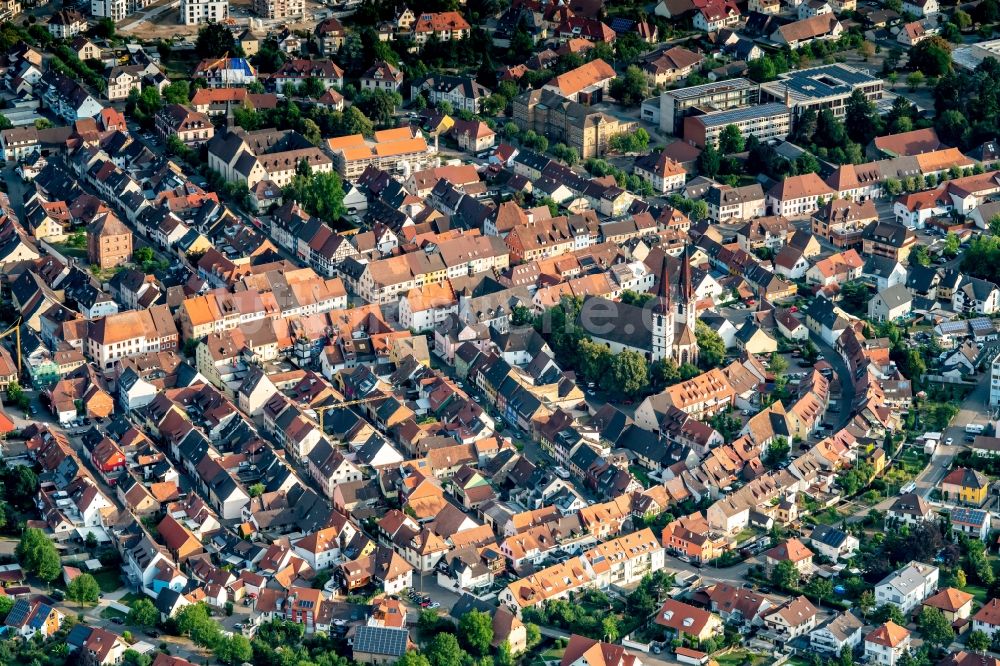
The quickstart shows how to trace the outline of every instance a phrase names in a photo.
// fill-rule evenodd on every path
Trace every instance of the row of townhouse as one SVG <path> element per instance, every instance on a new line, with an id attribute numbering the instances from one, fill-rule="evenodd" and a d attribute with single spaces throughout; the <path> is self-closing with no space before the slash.
<path id="1" fill-rule="evenodd" d="M 499 601 L 518 617 L 525 608 L 536 606 L 550 600 L 564 598 L 582 589 L 591 588 L 603 589 L 611 585 L 626 586 L 635 583 L 647 574 L 663 568 L 665 551 L 651 530 L 647 528 L 622 537 L 600 544 L 576 557 L 552 566 L 510 583 L 499 595 Z"/>

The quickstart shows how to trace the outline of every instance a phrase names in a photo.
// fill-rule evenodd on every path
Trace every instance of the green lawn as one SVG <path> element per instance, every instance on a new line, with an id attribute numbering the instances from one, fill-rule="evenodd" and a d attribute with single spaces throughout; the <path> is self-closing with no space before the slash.
<path id="1" fill-rule="evenodd" d="M 67 244 L 63 243 L 50 243 L 51 246 L 66 257 L 71 257 L 81 259 L 86 259 L 87 253 L 86 247 L 71 247 Z"/>
<path id="2" fill-rule="evenodd" d="M 131 607 L 134 602 L 141 599 L 149 599 L 145 595 L 133 593 L 128 593 L 121 597 L 118 601 L 118 603 Z"/>
<path id="3" fill-rule="evenodd" d="M 966 592 L 973 595 L 976 602 L 983 604 L 987 603 L 988 599 L 986 588 L 973 585 L 968 585 L 961 589 Z"/>
<path id="4" fill-rule="evenodd" d="M 561 661 L 565 652 L 565 648 L 552 647 L 544 651 L 540 656 L 543 661 Z"/>
<path id="5" fill-rule="evenodd" d="M 103 619 L 107 619 L 109 620 L 116 617 L 124 620 L 127 616 L 126 614 L 114 609 L 110 607 L 105 607 L 101 610 L 100 617 Z"/>
<path id="6" fill-rule="evenodd" d="M 746 650 L 735 650 L 724 654 L 714 656 L 713 659 L 717 662 L 719 666 L 740 666 L 749 659 L 754 666 L 760 666 L 767 662 L 767 656 L 752 653 Z"/>
<path id="7" fill-rule="evenodd" d="M 114 592 L 122 587 L 121 571 L 117 569 L 112 570 L 102 570 L 92 574 L 97 581 L 103 593 Z"/>

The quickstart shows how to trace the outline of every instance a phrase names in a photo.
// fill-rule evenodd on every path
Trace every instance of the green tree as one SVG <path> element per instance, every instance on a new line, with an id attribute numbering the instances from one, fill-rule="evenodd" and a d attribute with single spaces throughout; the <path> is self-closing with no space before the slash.
<path id="1" fill-rule="evenodd" d="M 790 445 L 786 437 L 778 437 L 768 446 L 767 451 L 762 461 L 769 467 L 773 469 L 777 468 L 787 459 L 790 452 Z"/>
<path id="2" fill-rule="evenodd" d="M 858 605 L 862 613 L 863 617 L 867 618 L 868 614 L 876 607 L 876 600 L 874 594 L 871 590 L 865 590 L 859 597 Z"/>
<path id="3" fill-rule="evenodd" d="M 787 371 L 789 366 L 785 358 L 776 352 L 771 355 L 768 365 L 769 369 L 774 376 L 784 375 Z"/>
<path id="4" fill-rule="evenodd" d="M 626 350 L 611 358 L 610 371 L 605 378 L 605 389 L 630 397 L 634 397 L 643 391 L 648 384 L 648 367 L 645 359 L 636 351 Z"/>
<path id="5" fill-rule="evenodd" d="M 944 255 L 951 258 L 957 256 L 960 248 L 960 242 L 958 236 L 953 233 L 948 233 L 945 239 L 945 242 L 942 249 Z"/>
<path id="6" fill-rule="evenodd" d="M 831 580 L 818 576 L 814 576 L 807 585 L 805 589 L 806 594 L 815 597 L 817 601 L 817 605 L 821 607 L 823 600 L 832 596 L 833 592 L 833 584 Z"/>
<path id="7" fill-rule="evenodd" d="M 895 604 L 889 603 L 884 603 L 875 610 L 873 617 L 874 622 L 880 624 L 891 620 L 895 623 L 905 627 L 906 620 L 901 610 Z"/>
<path id="8" fill-rule="evenodd" d="M 579 154 L 576 148 L 570 147 L 563 143 L 558 143 L 552 147 L 552 154 L 558 159 L 564 162 L 569 166 L 575 166 L 579 161 Z"/>
<path id="9" fill-rule="evenodd" d="M 700 173 L 708 177 L 713 178 L 718 175 L 721 168 L 721 157 L 718 151 L 715 147 L 709 144 L 702 151 L 698 158 L 697 163 Z"/>
<path id="10" fill-rule="evenodd" d="M 603 617 L 601 621 L 601 628 L 602 638 L 608 642 L 615 642 L 619 638 L 620 632 L 617 619 L 613 614 L 608 614 Z"/>
<path id="11" fill-rule="evenodd" d="M 730 124 L 724 127 L 721 132 L 719 138 L 719 152 L 724 155 L 728 155 L 743 152 L 746 144 L 745 140 L 739 129 L 736 125 Z"/>
<path id="12" fill-rule="evenodd" d="M 81 604 L 88 603 L 95 603 L 99 600 L 100 594 L 100 588 L 95 578 L 91 575 L 87 573 L 82 573 L 68 583 L 66 591 L 66 597 L 70 600 Z"/>
<path id="13" fill-rule="evenodd" d="M 216 657 L 220 662 L 231 665 L 249 662 L 253 659 L 253 650 L 249 640 L 244 636 L 240 634 L 235 634 L 228 637 L 220 637 L 217 642 L 214 648 L 214 653 Z"/>
<path id="14" fill-rule="evenodd" d="M 911 265 L 915 265 L 927 267 L 931 265 L 931 259 L 929 251 L 926 245 L 916 245 L 910 253 L 909 256 L 909 262 Z"/>
<path id="15" fill-rule="evenodd" d="M 178 104 L 185 105 L 189 103 L 190 99 L 190 85 L 188 81 L 184 80 L 179 80 L 171 83 L 164 88 L 162 95 L 165 102 L 172 104 Z"/>
<path id="16" fill-rule="evenodd" d="M 539 626 L 530 622 L 525 623 L 526 635 L 526 643 L 527 649 L 531 650 L 541 642 L 541 636 Z"/>
<path id="17" fill-rule="evenodd" d="M 425 651 L 426 657 L 432 666 L 462 666 L 463 660 L 465 653 L 461 648 L 455 635 L 448 633 L 438 633 L 430 641 Z"/>
<path id="18" fill-rule="evenodd" d="M 650 378 L 655 387 L 663 388 L 674 385 L 680 381 L 680 376 L 679 369 L 675 361 L 668 358 L 664 358 L 653 362 L 650 367 Z"/>
<path id="19" fill-rule="evenodd" d="M 921 71 L 917 70 L 909 74 L 906 79 L 907 85 L 911 92 L 916 91 L 923 83 L 925 79 L 925 75 Z"/>
<path id="20" fill-rule="evenodd" d="M 358 108 L 352 105 L 343 112 L 341 118 L 340 129 L 342 134 L 361 134 L 370 138 L 374 133 L 374 126 L 371 120 Z"/>
<path id="21" fill-rule="evenodd" d="M 848 101 L 844 125 L 848 135 L 854 141 L 865 146 L 883 130 L 882 121 L 873 103 L 869 101 L 861 89 L 855 89 Z"/>
<path id="22" fill-rule="evenodd" d="M 910 49 L 909 60 L 910 65 L 926 76 L 938 77 L 950 72 L 952 65 L 951 43 L 939 36 L 932 36 L 921 41 Z"/>
<path id="23" fill-rule="evenodd" d="M 136 249 L 133 254 L 133 259 L 138 263 L 143 265 L 153 261 L 155 257 L 153 250 L 147 246 L 143 246 Z"/>
<path id="24" fill-rule="evenodd" d="M 223 23 L 208 23 L 199 29 L 198 35 L 195 45 L 195 50 L 199 57 L 204 59 L 211 58 L 219 58 L 227 55 L 235 55 L 237 51 L 235 41 L 232 33 Z"/>
<path id="25" fill-rule="evenodd" d="M 620 75 L 613 80 L 610 87 L 610 94 L 624 106 L 635 106 L 641 103 L 648 93 L 648 81 L 637 65 L 629 65 L 624 75 Z"/>
<path id="26" fill-rule="evenodd" d="M 257 497 L 261 495 L 265 490 L 265 486 L 261 483 L 255 483 L 248 488 L 248 493 L 251 498 Z"/>
<path id="27" fill-rule="evenodd" d="M 643 128 L 639 128 L 633 132 L 618 134 L 611 138 L 609 142 L 609 147 L 613 150 L 624 153 L 643 153 L 647 151 L 650 137 L 647 131 Z"/>
<path id="28" fill-rule="evenodd" d="M 396 666 L 430 666 L 430 663 L 425 655 L 417 651 L 408 651 L 396 661 Z"/>
<path id="29" fill-rule="evenodd" d="M 141 654 L 134 649 L 130 648 L 124 651 L 122 655 L 122 663 L 128 666 L 150 666 L 152 659 L 148 654 Z"/>
<path id="30" fill-rule="evenodd" d="M 306 211 L 322 220 L 329 222 L 335 222 L 347 213 L 343 203 L 344 191 L 340 176 L 335 172 L 330 172 L 318 172 L 307 175 L 300 174 L 293 177 L 292 182 L 285 188 L 285 197 L 298 201 Z"/>
<path id="31" fill-rule="evenodd" d="M 159 618 L 159 614 L 154 604 L 148 598 L 141 598 L 133 602 L 130 606 L 127 621 L 129 625 L 144 627 L 151 627 L 156 625 Z"/>
<path id="32" fill-rule="evenodd" d="M 952 21 L 960 30 L 965 31 L 972 27 L 972 17 L 966 12 L 958 8 L 952 15 Z"/>
<path id="33" fill-rule="evenodd" d="M 991 648 L 991 640 L 988 634 L 978 630 L 972 630 L 968 635 L 966 639 L 966 644 L 969 649 L 979 653 L 984 653 Z"/>
<path id="34" fill-rule="evenodd" d="M 489 653 L 494 634 L 491 616 L 487 613 L 475 610 L 471 610 L 460 618 L 458 626 L 463 643 L 471 652 L 483 657 Z"/>
<path id="35" fill-rule="evenodd" d="M 16 548 L 16 555 L 23 568 L 27 571 L 36 575 L 46 582 L 50 582 L 59 576 L 61 571 L 61 565 L 58 553 L 53 542 L 48 539 L 42 531 L 36 528 L 26 528 Z"/>
<path id="36" fill-rule="evenodd" d="M 771 581 L 776 587 L 787 590 L 793 589 L 798 585 L 799 579 L 799 573 L 792 561 L 784 560 L 774 566 L 771 575 Z"/>
<path id="37" fill-rule="evenodd" d="M 0 621 L 6 618 L 12 608 L 14 604 L 13 598 L 8 595 L 0 596 Z"/>
<path id="38" fill-rule="evenodd" d="M 496 661 L 497 666 L 513 666 L 514 660 L 510 643 L 509 641 L 505 640 L 498 646 Z"/>
<path id="39" fill-rule="evenodd" d="M 398 93 L 377 89 L 362 91 L 355 99 L 355 103 L 360 109 L 373 123 L 384 127 L 392 124 L 396 109 L 402 105 L 402 98 Z"/>
<path id="40" fill-rule="evenodd" d="M 926 642 L 939 647 L 950 645 L 956 636 L 950 622 L 939 609 L 928 606 L 923 606 L 918 617 L 918 627 Z"/>
<path id="41" fill-rule="evenodd" d="M 698 222 L 708 218 L 708 204 L 703 200 L 700 199 L 693 202 L 688 215 L 689 219 L 693 222 Z"/>

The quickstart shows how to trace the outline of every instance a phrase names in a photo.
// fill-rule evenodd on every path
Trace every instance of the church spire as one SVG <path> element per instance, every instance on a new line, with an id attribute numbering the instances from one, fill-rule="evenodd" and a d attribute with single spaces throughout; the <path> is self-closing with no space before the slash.
<path id="1" fill-rule="evenodd" d="M 682 256 L 682 262 L 679 289 L 679 294 L 685 303 L 689 302 L 693 299 L 694 295 L 693 279 L 690 261 L 691 257 L 688 245 L 685 242 L 684 250 Z"/>
<path id="2" fill-rule="evenodd" d="M 656 312 L 661 314 L 670 312 L 670 281 L 668 277 L 669 271 L 669 265 L 668 256 L 665 252 L 661 263 L 661 267 L 656 295 Z"/>

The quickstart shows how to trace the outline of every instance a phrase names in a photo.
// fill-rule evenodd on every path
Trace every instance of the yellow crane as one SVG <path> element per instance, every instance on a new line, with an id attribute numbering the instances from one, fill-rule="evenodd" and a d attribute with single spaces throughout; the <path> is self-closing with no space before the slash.
<path id="1" fill-rule="evenodd" d="M 12 334 L 16 334 L 16 347 L 17 361 L 18 377 L 20 378 L 22 371 L 22 354 L 20 328 L 22 319 L 19 317 L 14 324 L 9 327 L 6 331 L 0 333 L 0 340 Z"/>
<path id="2" fill-rule="evenodd" d="M 319 418 L 320 431 L 325 432 L 324 425 L 324 416 L 325 412 L 334 409 L 338 409 L 377 401 L 387 399 L 388 396 L 382 395 L 378 395 L 359 399 L 343 401 L 339 401 L 329 404 L 310 408 L 318 414 Z"/>

